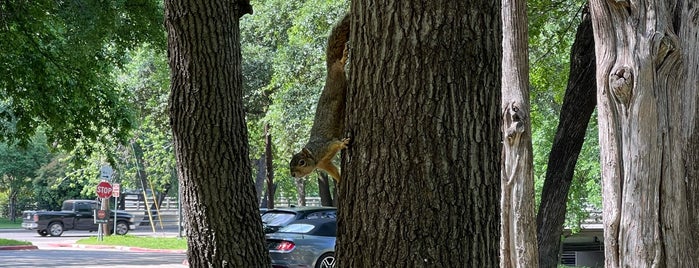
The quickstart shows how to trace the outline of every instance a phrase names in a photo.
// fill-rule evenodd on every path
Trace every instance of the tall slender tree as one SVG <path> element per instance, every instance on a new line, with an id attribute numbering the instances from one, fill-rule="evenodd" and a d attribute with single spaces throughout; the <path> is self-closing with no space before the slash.
<path id="1" fill-rule="evenodd" d="M 590 6 L 594 31 L 597 69 L 596 73 L 602 171 L 605 238 L 605 267 L 699 267 L 699 238 L 697 234 L 697 204 L 690 202 L 696 198 L 697 184 L 697 162 L 692 161 L 697 152 L 697 114 L 699 59 L 699 28 L 696 21 L 699 8 L 696 1 L 614 1 L 592 0 Z"/>
<path id="2" fill-rule="evenodd" d="M 570 54 L 570 74 L 559 118 L 559 123 L 548 160 L 548 164 L 537 219 L 537 236 L 539 251 L 539 263 L 540 267 L 554 268 L 558 266 L 560 249 L 569 191 L 573 178 L 575 168 L 585 137 L 586 130 L 596 104 L 594 41 L 589 13 L 585 7 L 581 23 L 578 27 L 575 39 Z"/>
<path id="3" fill-rule="evenodd" d="M 527 21 L 526 1 L 518 0 L 502 0 L 502 23 L 503 35 L 502 46 L 503 50 L 502 63 L 502 95 L 501 107 L 503 124 L 502 129 L 502 139 L 503 143 L 501 179 L 501 207 L 500 267 L 504 268 L 515 267 L 538 267 L 538 259 L 534 205 L 534 189 L 532 139 L 529 94 L 528 30 Z"/>
<path id="4" fill-rule="evenodd" d="M 422 1 L 414 0 L 377 5 L 373 1 L 359 0 L 351 3 L 351 26 L 346 131 L 353 141 L 343 157 L 342 178 L 339 184 L 338 260 L 341 267 L 497 267 L 499 262 L 500 131 L 500 95 L 501 27 L 499 1 Z"/>
<path id="5" fill-rule="evenodd" d="M 242 101 L 241 62 L 239 38 L 239 18 L 253 10 L 246 0 L 216 1 L 167 0 L 165 4 L 165 20 L 168 36 L 168 53 L 171 70 L 171 92 L 169 102 L 171 122 L 186 225 L 188 232 L 188 262 L 193 267 L 270 267 L 269 258 L 265 247 L 261 221 L 258 212 L 248 153 L 247 133 Z"/>

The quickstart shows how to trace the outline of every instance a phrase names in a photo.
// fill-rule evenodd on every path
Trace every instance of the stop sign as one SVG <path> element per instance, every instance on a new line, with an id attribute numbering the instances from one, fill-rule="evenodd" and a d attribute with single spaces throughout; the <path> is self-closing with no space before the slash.
<path id="1" fill-rule="evenodd" d="M 107 198 L 111 197 L 112 193 L 112 187 L 110 183 L 105 181 L 101 181 L 97 186 L 96 191 L 99 198 Z"/>

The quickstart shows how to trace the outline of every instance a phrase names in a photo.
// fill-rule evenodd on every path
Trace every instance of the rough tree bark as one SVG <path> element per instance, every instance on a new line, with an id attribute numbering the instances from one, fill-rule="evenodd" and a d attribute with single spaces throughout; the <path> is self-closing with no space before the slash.
<path id="1" fill-rule="evenodd" d="M 681 17 L 686 18 L 693 18 L 693 20 L 685 20 L 680 27 L 680 35 L 683 49 L 682 58 L 685 65 L 685 90 L 682 99 L 687 102 L 687 106 L 692 106 L 695 108 L 686 108 L 687 115 L 682 123 L 683 127 L 684 135 L 688 136 L 688 142 L 684 148 L 684 152 L 685 160 L 683 164 L 687 171 L 686 177 L 687 185 L 686 189 L 689 217 L 690 223 L 688 227 L 692 234 L 695 242 L 699 239 L 699 124 L 699 83 L 699 22 L 698 18 L 699 10 L 699 6 L 696 2 L 682 1 L 681 12 Z M 693 254 L 695 264 L 699 265 L 699 245 L 695 244 L 695 250 Z M 692 8 L 688 5 L 693 2 Z"/>
<path id="2" fill-rule="evenodd" d="M 696 236 L 696 218 L 692 219 L 697 204 L 691 204 L 691 190 L 696 182 L 696 162 L 688 162 L 687 154 L 697 154 L 696 140 L 691 137 L 696 134 L 698 53 L 697 52 L 699 24 L 696 1 L 618 1 L 592 0 L 590 4 L 596 47 L 597 77 L 597 90 L 603 190 L 605 238 L 605 267 L 699 267 L 697 250 L 699 241 Z"/>
<path id="3" fill-rule="evenodd" d="M 545 180 L 542 191 L 540 204 L 537 217 L 537 235 L 539 251 L 539 267 L 554 268 L 558 266 L 561 241 L 566 212 L 566 206 L 577 160 L 583 144 L 588 124 L 596 105 L 596 98 L 594 40 L 592 26 L 588 10 L 584 8 L 581 24 L 578 26 L 575 40 L 571 49 L 569 78 L 560 113 L 558 127 L 549 156 Z"/>
<path id="4" fill-rule="evenodd" d="M 339 210 L 337 255 L 339 267 L 495 267 L 499 266 L 500 122 L 500 91 L 501 29 L 499 1 L 404 1 L 378 5 L 368 0 L 351 2 L 350 59 L 346 129 L 353 142 L 343 155 L 342 179 L 339 185 Z"/>
<path id="5" fill-rule="evenodd" d="M 532 139 L 529 105 L 528 46 L 528 37 L 526 1 L 522 0 L 502 0 L 502 27 L 503 31 L 502 82 L 502 138 L 503 142 L 501 180 L 501 209 L 500 268 L 521 267 L 538 267 L 538 259 L 535 218 Z"/>
<path id="6" fill-rule="evenodd" d="M 247 132 L 242 102 L 241 63 L 239 32 L 239 17 L 246 13 L 252 13 L 248 1 L 213 1 L 165 0 L 165 21 L 168 37 L 168 54 L 171 70 L 171 92 L 169 102 L 170 116 L 184 211 L 188 240 L 188 262 L 191 267 L 270 267 L 270 262 L 264 240 L 262 225 L 257 208 L 248 152 Z"/>
<path id="7" fill-rule="evenodd" d="M 266 208 L 273 209 L 275 205 L 274 203 L 275 199 L 275 192 L 276 188 L 274 182 L 273 154 L 272 153 L 272 137 L 270 132 L 269 134 L 269 124 L 265 124 L 265 129 L 264 127 L 265 135 L 265 171 L 267 188 L 266 195 L 267 195 L 266 202 Z"/>

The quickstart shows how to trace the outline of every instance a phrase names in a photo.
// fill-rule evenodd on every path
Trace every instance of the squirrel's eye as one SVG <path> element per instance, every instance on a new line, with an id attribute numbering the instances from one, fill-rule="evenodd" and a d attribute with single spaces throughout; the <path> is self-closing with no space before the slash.
<path id="1" fill-rule="evenodd" d="M 305 166 L 306 164 L 304 160 L 300 160 L 299 163 L 300 166 Z"/>

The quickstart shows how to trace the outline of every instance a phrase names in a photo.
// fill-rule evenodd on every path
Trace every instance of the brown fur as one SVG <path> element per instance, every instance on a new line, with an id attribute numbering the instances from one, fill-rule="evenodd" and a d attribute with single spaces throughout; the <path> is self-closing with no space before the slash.
<path id="1" fill-rule="evenodd" d="M 344 69 L 348 57 L 347 42 L 349 38 L 349 29 L 350 15 L 346 16 L 334 27 L 328 39 L 328 44 L 326 52 L 326 58 L 328 71 L 325 85 L 317 105 L 316 112 L 308 143 L 300 152 L 295 154 L 290 162 L 290 169 L 292 177 L 304 177 L 317 168 L 325 171 L 339 183 L 340 177 L 338 169 L 332 162 L 333 157 L 348 145 L 349 138 L 341 139 L 344 126 L 344 117 L 347 82 Z"/>

